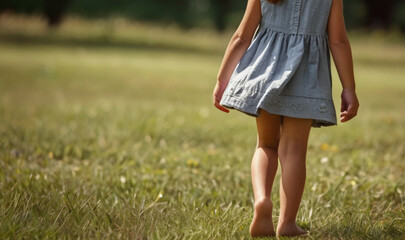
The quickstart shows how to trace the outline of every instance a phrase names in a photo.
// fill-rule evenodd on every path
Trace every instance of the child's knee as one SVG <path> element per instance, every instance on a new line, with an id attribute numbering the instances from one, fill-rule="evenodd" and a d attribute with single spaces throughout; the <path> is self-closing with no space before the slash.
<path id="1" fill-rule="evenodd" d="M 305 141 L 294 139 L 283 139 L 283 140 L 280 144 L 278 150 L 278 154 L 281 160 L 288 158 L 290 156 L 300 156 L 305 157 L 307 150 L 307 142 Z"/>
<path id="2" fill-rule="evenodd" d="M 259 142 L 256 149 L 259 149 L 263 151 L 267 154 L 271 154 L 277 156 L 278 156 L 278 145 L 268 144 L 264 144 L 262 143 L 261 145 Z"/>

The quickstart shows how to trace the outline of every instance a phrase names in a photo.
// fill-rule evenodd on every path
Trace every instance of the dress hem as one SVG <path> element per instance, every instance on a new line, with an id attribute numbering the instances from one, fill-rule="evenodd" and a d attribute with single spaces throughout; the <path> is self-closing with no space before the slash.
<path id="1" fill-rule="evenodd" d="M 315 128 L 337 125 L 335 109 L 332 99 L 324 99 L 304 97 L 290 96 L 281 95 L 276 98 L 272 98 L 269 102 L 254 104 L 249 104 L 236 97 L 228 96 L 224 96 L 220 103 L 220 105 L 229 109 L 234 109 L 253 117 L 257 117 L 260 116 L 259 108 L 264 110 L 271 114 L 275 114 L 288 117 L 308 119 L 313 119 L 312 127 L 317 127 Z"/>

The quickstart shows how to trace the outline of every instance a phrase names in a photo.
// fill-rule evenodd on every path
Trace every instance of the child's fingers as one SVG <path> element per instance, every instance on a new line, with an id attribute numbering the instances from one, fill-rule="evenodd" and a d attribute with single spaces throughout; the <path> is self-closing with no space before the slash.
<path id="1" fill-rule="evenodd" d="M 221 99 L 222 98 L 219 98 L 215 96 L 213 98 L 213 103 L 216 108 L 227 113 L 229 112 L 229 110 L 221 106 L 219 103 Z"/>
<path id="2" fill-rule="evenodd" d="M 230 111 L 219 104 L 222 98 L 223 93 L 224 89 L 219 88 L 218 85 L 217 85 L 214 90 L 213 95 L 213 103 L 216 108 L 224 112 L 228 113 Z"/>
<path id="3" fill-rule="evenodd" d="M 220 105 L 218 102 L 215 102 L 214 106 L 215 104 L 215 107 L 224 112 L 229 113 L 229 110 Z"/>
<path id="4" fill-rule="evenodd" d="M 348 107 L 347 111 L 342 111 L 340 115 L 341 122 L 345 122 L 351 120 L 353 118 L 357 115 L 357 110 L 359 108 L 355 106 L 357 105 L 353 105 L 351 103 Z"/>
<path id="5" fill-rule="evenodd" d="M 349 120 L 350 120 L 350 118 L 347 113 L 348 112 L 342 112 L 340 115 L 340 120 L 341 122 L 345 122 Z"/>
<path id="6" fill-rule="evenodd" d="M 353 118 L 355 116 L 350 115 L 346 112 L 344 112 L 340 114 L 340 118 L 341 122 L 346 122 Z"/>

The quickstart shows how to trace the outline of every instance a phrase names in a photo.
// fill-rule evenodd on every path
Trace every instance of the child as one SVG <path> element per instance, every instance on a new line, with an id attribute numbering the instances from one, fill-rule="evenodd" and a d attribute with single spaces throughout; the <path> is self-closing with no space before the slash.
<path id="1" fill-rule="evenodd" d="M 308 234 L 296 224 L 296 217 L 304 188 L 306 176 L 306 158 L 307 142 L 311 127 L 336 125 L 336 115 L 332 99 L 329 49 L 331 51 L 342 85 L 340 121 L 345 122 L 356 116 L 359 105 L 356 94 L 350 43 L 344 25 L 342 0 L 248 0 L 246 11 L 240 25 L 233 36 L 226 50 L 219 72 L 213 95 L 214 106 L 225 112 L 229 112 L 228 108 L 237 110 L 256 117 L 258 135 L 257 146 L 251 164 L 252 183 L 254 192 L 254 215 L 250 228 L 251 237 L 264 236 L 295 236 Z M 281 171 L 280 190 L 280 215 L 276 231 L 273 229 L 271 191 L 278 164 L 280 158 Z"/>

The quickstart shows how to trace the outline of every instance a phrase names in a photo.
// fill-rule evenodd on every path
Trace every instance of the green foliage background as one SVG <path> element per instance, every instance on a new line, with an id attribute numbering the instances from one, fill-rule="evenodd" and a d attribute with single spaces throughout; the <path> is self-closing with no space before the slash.
<path id="1" fill-rule="evenodd" d="M 245 7 L 247 1 L 237 0 L 229 0 L 227 6 L 227 13 L 217 13 L 217 4 L 222 1 L 210 0 L 173 0 L 169 1 L 157 0 L 140 1 L 126 0 L 71 0 L 66 13 L 84 17 L 93 18 L 104 18 L 121 16 L 137 20 L 164 23 L 175 23 L 187 28 L 196 26 L 203 27 L 211 27 L 215 25 L 214 19 L 216 14 L 226 14 L 226 26 L 233 27 L 238 24 Z M 366 0 L 344 0 L 345 12 L 345 16 L 348 28 L 358 28 L 364 26 L 367 14 L 366 5 Z M 28 1 L 20 0 L 0 0 L 0 10 L 11 10 L 16 12 L 29 13 L 42 13 L 46 0 L 32 0 Z M 405 27 L 405 18 L 403 13 L 405 12 L 405 3 L 402 1 L 394 1 L 394 11 L 391 17 L 392 27 Z"/>

